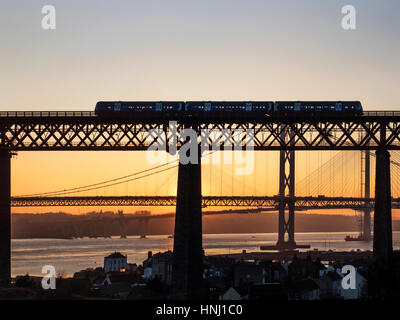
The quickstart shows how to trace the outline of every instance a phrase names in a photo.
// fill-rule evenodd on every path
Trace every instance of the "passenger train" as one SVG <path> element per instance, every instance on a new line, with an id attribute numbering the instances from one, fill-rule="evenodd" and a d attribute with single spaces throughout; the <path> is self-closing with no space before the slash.
<path id="1" fill-rule="evenodd" d="M 167 118 L 179 118 L 183 117 L 196 118 L 221 118 L 240 119 L 252 117 L 258 118 L 262 116 L 280 117 L 285 116 L 289 117 L 294 116 L 333 116 L 348 115 L 357 116 L 362 115 L 363 109 L 360 101 L 278 101 L 274 102 L 268 101 L 189 101 L 185 102 L 179 101 L 136 101 L 132 102 L 112 101 L 107 102 L 101 101 L 96 104 L 95 110 L 95 114 L 99 116 L 119 117 L 120 116 L 129 116 L 142 119 L 153 117 L 155 113 L 159 116 Z"/>

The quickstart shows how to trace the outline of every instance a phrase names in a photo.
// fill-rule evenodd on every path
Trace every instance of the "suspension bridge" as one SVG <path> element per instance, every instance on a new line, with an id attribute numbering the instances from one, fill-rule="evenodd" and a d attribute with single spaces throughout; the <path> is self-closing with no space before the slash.
<path id="1" fill-rule="evenodd" d="M 400 150 L 400 112 L 365 112 L 363 116 L 330 119 L 311 117 L 281 118 L 271 117 L 255 120 L 211 120 L 199 122 L 193 121 L 178 124 L 178 132 L 189 127 L 198 132 L 198 138 L 210 149 L 216 145 L 222 149 L 235 145 L 246 151 L 248 139 L 252 141 L 254 151 L 279 151 L 277 189 L 272 195 L 259 195 L 256 189 L 253 195 L 234 194 L 235 190 L 248 190 L 253 181 L 237 184 L 237 177 L 231 177 L 231 196 L 223 195 L 222 191 L 226 192 L 221 179 L 220 195 L 202 196 L 202 183 L 206 175 L 215 180 L 215 173 L 210 165 L 209 172 L 200 163 L 204 160 L 199 156 L 198 163 L 176 164 L 177 195 L 155 196 L 156 190 L 149 191 L 150 195 L 94 195 L 89 193 L 147 178 L 152 175 L 159 176 L 169 171 L 169 167 L 157 168 L 153 172 L 135 173 L 131 175 L 85 186 L 43 193 L 10 197 L 10 168 L 12 155 L 17 151 L 84 150 L 129 150 L 142 151 L 157 143 L 157 139 L 147 133 L 153 128 L 165 132 L 166 147 L 171 146 L 175 138 L 165 119 L 147 120 L 100 118 L 89 112 L 1 112 L 0 117 L 0 236 L 0 275 L 2 285 L 10 282 L 10 206 L 80 206 L 84 205 L 145 206 L 176 206 L 175 222 L 173 284 L 176 297 L 195 298 L 201 285 L 202 234 L 201 222 L 202 208 L 220 206 L 264 207 L 276 209 L 279 213 L 278 237 L 277 248 L 286 249 L 296 248 L 294 233 L 295 210 L 318 208 L 347 208 L 364 211 L 364 232 L 370 235 L 370 213 L 374 210 L 374 254 L 377 259 L 388 259 L 392 250 L 391 209 L 398 206 L 399 159 L 396 150 Z M 299 154 L 303 151 L 337 152 L 331 159 L 297 182 L 295 166 L 299 166 Z M 370 170 L 371 162 L 375 162 L 376 180 L 371 183 Z M 222 134 L 230 130 L 242 131 L 239 137 Z M 213 140 L 203 132 L 218 132 Z M 178 139 L 178 151 L 185 142 Z M 372 185 L 376 193 L 371 197 Z M 208 188 L 212 192 L 213 180 Z M 359 159 L 358 171 L 355 159 Z M 258 185 L 255 179 L 253 189 Z M 360 172 L 356 179 L 355 171 Z"/>

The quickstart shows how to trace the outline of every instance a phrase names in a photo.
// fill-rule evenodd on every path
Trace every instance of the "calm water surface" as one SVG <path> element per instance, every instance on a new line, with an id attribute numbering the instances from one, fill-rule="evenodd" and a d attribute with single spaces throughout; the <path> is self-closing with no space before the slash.
<path id="1" fill-rule="evenodd" d="M 173 249 L 173 240 L 166 235 L 156 235 L 144 239 L 134 236 L 123 239 L 116 237 L 110 239 L 96 238 L 98 239 L 89 238 L 68 240 L 60 239 L 12 239 L 12 275 L 24 274 L 39 275 L 43 266 L 47 264 L 53 265 L 58 273 L 66 276 L 73 275 L 74 272 L 91 267 L 103 266 L 103 260 L 105 256 L 115 251 L 119 251 L 128 256 L 128 262 L 140 264 L 147 256 L 148 251 L 158 252 Z M 206 254 L 239 253 L 244 249 L 248 251 L 259 251 L 260 245 L 272 245 L 276 243 L 277 233 L 264 233 L 262 234 L 204 234 L 203 239 L 203 244 Z M 296 233 L 296 243 L 301 244 L 310 244 L 312 249 L 347 251 L 358 249 L 365 250 L 372 250 L 372 242 L 346 242 L 343 238 L 348 234 L 354 235 L 358 233 L 338 233 Z M 393 243 L 394 249 L 400 249 L 400 232 L 393 232 Z"/>

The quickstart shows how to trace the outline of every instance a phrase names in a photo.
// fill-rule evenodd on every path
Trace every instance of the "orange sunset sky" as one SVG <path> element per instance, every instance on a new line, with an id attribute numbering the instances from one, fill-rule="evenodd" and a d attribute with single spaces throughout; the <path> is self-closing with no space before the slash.
<path id="1" fill-rule="evenodd" d="M 400 29 L 400 22 L 397 16 L 400 6 L 399 1 L 351 1 L 357 10 L 357 30 L 342 30 L 341 23 L 343 1 L 291 1 L 287 0 L 261 1 L 151 1 L 51 1 L 57 11 L 57 30 L 42 30 L 41 25 L 43 1 L 22 0 L 17 2 L 5 0 L 0 13 L 0 110 L 93 110 L 96 102 L 102 100 L 359 100 L 367 110 L 400 110 L 400 44 L 397 37 Z M 146 160 L 145 152 L 21 152 L 12 161 L 12 195 L 18 195 L 45 192 L 81 186 L 115 178 L 152 167 Z M 254 173 L 245 177 L 232 175 L 232 167 L 228 165 L 203 165 L 203 195 L 273 195 L 277 193 L 278 173 L 278 152 L 257 152 Z M 342 157 L 347 164 L 342 171 L 332 166 L 329 172 L 321 172 L 317 181 L 328 195 L 358 196 L 360 191 L 360 156 L 354 153 Z M 92 195 L 151 195 L 175 195 L 177 170 L 173 169 L 156 177 L 93 192 Z M 329 152 L 296 153 L 296 182 L 300 181 L 337 153 Z M 65 211 L 75 213 L 83 213 L 97 208 L 13 208 L 13 212 Z M 303 183 L 304 190 L 298 190 L 298 196 L 316 187 Z M 153 212 L 172 212 L 174 208 L 157 209 Z M 141 208 L 123 208 L 128 213 Z M 372 160 L 372 178 L 375 173 Z"/>

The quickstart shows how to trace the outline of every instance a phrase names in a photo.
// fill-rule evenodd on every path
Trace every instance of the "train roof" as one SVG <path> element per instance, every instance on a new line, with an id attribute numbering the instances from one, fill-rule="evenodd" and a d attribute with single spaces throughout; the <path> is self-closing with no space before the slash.
<path id="1" fill-rule="evenodd" d="M 152 105 L 160 103 L 165 104 L 182 104 L 185 102 L 181 101 L 99 101 L 95 104 L 98 105 L 107 105 L 112 104 L 119 103 L 122 105 Z"/>
<path id="2" fill-rule="evenodd" d="M 354 105 L 361 104 L 361 102 L 359 101 L 277 101 L 274 103 L 279 104 L 293 105 L 297 103 L 301 103 L 303 105 L 330 105 L 334 104 L 339 103 L 350 105 Z"/>
<path id="3" fill-rule="evenodd" d="M 258 104 L 273 104 L 273 101 L 188 101 L 185 103 L 192 104 L 199 104 L 203 105 L 204 103 L 208 103 L 222 105 L 242 105 L 247 103 Z"/>

